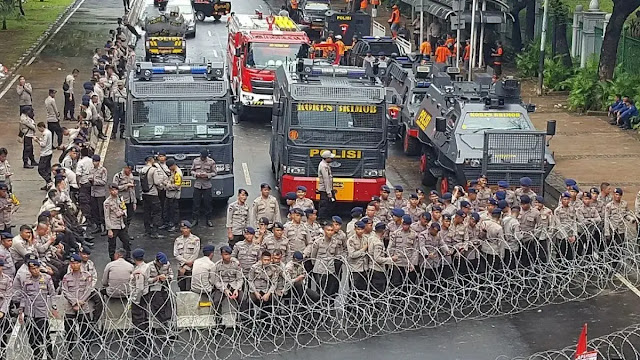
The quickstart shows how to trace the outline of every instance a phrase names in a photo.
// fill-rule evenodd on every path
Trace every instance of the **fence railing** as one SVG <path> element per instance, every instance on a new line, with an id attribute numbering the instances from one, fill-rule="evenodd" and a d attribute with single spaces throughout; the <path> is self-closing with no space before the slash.
<path id="1" fill-rule="evenodd" d="M 373 26 L 372 35 L 381 37 L 386 36 L 386 30 L 385 26 L 376 21 L 373 21 Z"/>

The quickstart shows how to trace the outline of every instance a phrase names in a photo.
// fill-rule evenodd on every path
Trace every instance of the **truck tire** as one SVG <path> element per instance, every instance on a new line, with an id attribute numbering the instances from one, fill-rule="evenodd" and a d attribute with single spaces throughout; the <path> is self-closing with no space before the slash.
<path id="1" fill-rule="evenodd" d="M 221 15 L 220 15 L 217 14 L 213 15 L 215 21 L 220 21 L 221 17 Z"/>
<path id="2" fill-rule="evenodd" d="M 427 154 L 423 153 L 420 159 L 420 171 L 422 175 L 422 183 L 424 186 L 431 187 L 435 186 L 438 180 L 437 178 L 432 175 L 429 169 L 433 164 L 430 158 Z"/>
<path id="3" fill-rule="evenodd" d="M 411 136 L 409 136 L 407 131 L 405 130 L 403 134 L 403 150 L 406 156 L 416 156 L 420 154 L 420 145 L 421 145 L 417 139 Z"/>
<path id="4" fill-rule="evenodd" d="M 204 21 L 206 17 L 203 11 L 197 11 L 195 15 L 197 20 L 201 22 L 203 22 Z"/>

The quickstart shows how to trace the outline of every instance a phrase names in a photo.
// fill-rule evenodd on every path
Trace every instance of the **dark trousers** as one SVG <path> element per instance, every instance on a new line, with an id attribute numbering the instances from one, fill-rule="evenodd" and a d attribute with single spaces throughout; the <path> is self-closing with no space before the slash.
<path id="1" fill-rule="evenodd" d="M 334 202 L 329 197 L 326 192 L 320 192 L 320 198 L 318 206 L 318 218 L 322 220 L 330 220 L 334 213 Z"/>
<path id="2" fill-rule="evenodd" d="M 52 133 L 52 149 L 54 149 L 57 147 L 54 145 L 53 136 L 55 135 L 57 138 L 57 145 L 58 147 L 62 145 L 63 137 L 63 133 L 62 128 L 59 123 L 60 122 L 49 122 L 47 123 L 47 127 Z"/>
<path id="3" fill-rule="evenodd" d="M 67 350 L 70 354 L 75 348 L 79 349 L 81 354 L 85 354 L 87 350 L 87 344 L 90 339 L 91 325 L 91 320 L 88 314 L 78 313 L 80 314 L 66 314 L 64 318 L 64 324 L 66 336 L 65 338 L 67 345 Z"/>
<path id="4" fill-rule="evenodd" d="M 130 254 L 131 248 L 130 241 L 130 237 L 128 233 L 128 226 L 123 229 L 112 229 L 113 236 L 108 238 L 108 251 L 110 259 L 113 261 L 116 248 L 116 239 L 119 239 L 122 244 L 123 248 L 126 252 L 125 258 L 128 259 Z"/>
<path id="5" fill-rule="evenodd" d="M 567 260 L 574 260 L 576 257 L 576 252 L 578 243 L 577 239 L 574 243 L 570 243 L 567 239 L 558 239 L 556 244 L 556 248 L 559 259 L 563 258 Z"/>
<path id="6" fill-rule="evenodd" d="M 87 219 L 91 223 L 95 224 L 96 223 L 92 216 L 91 207 L 91 185 L 88 183 L 84 184 L 81 184 L 79 189 L 78 196 L 78 206 L 82 213 Z"/>
<path id="7" fill-rule="evenodd" d="M 42 347 L 45 346 L 47 353 L 49 359 L 53 359 L 53 344 L 51 343 L 49 322 L 47 318 L 27 318 L 25 319 L 27 334 L 28 332 L 29 343 L 33 351 L 33 359 L 42 359 L 43 355 L 43 351 Z"/>
<path id="8" fill-rule="evenodd" d="M 22 157 L 24 165 L 27 165 L 30 161 L 31 165 L 35 166 L 36 163 L 34 155 L 33 141 L 32 137 L 23 136 L 23 155 Z"/>
<path id="9" fill-rule="evenodd" d="M 177 277 L 178 288 L 179 286 L 180 291 L 189 291 L 191 288 L 191 283 L 192 271 L 190 270 L 185 270 L 184 274 L 180 274 L 180 270 Z"/>
<path id="10" fill-rule="evenodd" d="M 51 183 L 51 163 L 52 155 L 48 155 L 44 156 L 40 156 L 38 166 L 38 172 L 40 176 L 44 179 L 47 184 Z"/>
<path id="11" fill-rule="evenodd" d="M 146 296 L 142 296 L 139 304 L 132 303 L 131 308 L 131 314 L 134 333 L 134 355 L 136 352 L 138 356 L 133 358 L 148 358 L 149 354 L 148 343 L 148 337 L 146 333 L 149 327 L 149 319 L 147 307 L 148 305 Z"/>
<path id="12" fill-rule="evenodd" d="M 322 274 L 314 273 L 315 280 L 323 294 L 326 296 L 331 297 L 338 293 L 339 287 L 339 281 L 334 274 Z"/>
<path id="13" fill-rule="evenodd" d="M 147 195 L 143 194 L 144 214 L 144 225 L 146 233 L 151 234 L 157 232 L 158 227 L 161 226 L 161 212 L 160 201 L 158 196 L 151 195 Z"/>
<path id="14" fill-rule="evenodd" d="M 166 195 L 166 191 L 164 190 L 158 190 L 158 197 L 160 201 L 161 211 L 161 216 L 162 222 L 163 224 L 167 224 L 169 223 L 168 214 L 168 205 Z"/>
<path id="15" fill-rule="evenodd" d="M 90 301 L 94 304 L 94 309 L 92 315 L 92 326 L 96 326 L 97 321 L 101 318 L 105 305 L 100 292 L 94 288 L 91 293 L 88 299 Z"/>
<path id="16" fill-rule="evenodd" d="M 494 63 L 493 66 L 494 74 L 499 77 L 502 75 L 502 64 L 498 64 Z"/>
<path id="17" fill-rule="evenodd" d="M 125 223 L 128 227 L 129 226 L 133 218 L 135 212 L 133 208 L 134 203 L 126 203 L 127 212 L 127 216 L 125 220 Z"/>
<path id="18" fill-rule="evenodd" d="M 387 277 L 385 272 L 377 271 L 372 271 L 370 285 L 371 283 L 371 291 L 378 294 L 379 295 L 383 294 L 386 288 L 387 284 Z"/>
<path id="19" fill-rule="evenodd" d="M 91 196 L 90 200 L 92 212 L 92 217 L 96 225 L 100 226 L 105 224 L 104 213 L 104 209 L 103 205 L 106 197 L 95 197 Z"/>
<path id="20" fill-rule="evenodd" d="M 353 288 L 361 291 L 365 291 L 368 289 L 367 278 L 367 273 L 365 272 L 353 272 L 352 275 L 352 282 Z"/>
<path id="21" fill-rule="evenodd" d="M 166 218 L 166 222 L 173 226 L 177 226 L 180 222 L 180 218 L 179 220 L 180 215 L 179 202 L 180 199 L 174 198 L 165 198 Z"/>
<path id="22" fill-rule="evenodd" d="M 479 268 L 481 272 L 489 272 L 498 271 L 502 269 L 503 263 L 502 259 L 499 256 L 487 254 L 482 253 L 482 256 L 480 260 L 480 264 Z"/>
<path id="23" fill-rule="evenodd" d="M 414 271 L 409 272 L 407 267 L 401 266 L 393 266 L 391 274 L 391 284 L 396 287 L 402 286 L 403 285 L 407 285 L 406 280 L 408 279 L 410 282 L 415 283 L 417 276 L 416 272 Z"/>
<path id="24" fill-rule="evenodd" d="M 234 300 L 228 299 L 227 296 L 217 289 L 210 295 L 214 308 L 217 313 L 221 313 L 221 305 L 224 299 L 227 299 L 231 304 L 232 308 L 236 309 L 240 309 L 242 312 L 248 308 L 248 303 L 245 298 L 245 295 L 242 290 L 238 289 L 238 297 Z M 229 288 L 232 294 L 236 289 Z"/>
<path id="25" fill-rule="evenodd" d="M 9 314 L 5 314 L 1 320 L 0 318 L 0 359 L 3 360 L 6 358 L 6 351 L 8 343 L 8 338 L 12 330 L 12 323 L 9 317 Z"/>
<path id="26" fill-rule="evenodd" d="M 159 291 L 151 291 L 145 295 L 148 299 L 149 306 L 149 310 L 156 320 L 161 323 L 165 325 L 172 317 L 172 308 L 171 303 L 169 297 L 169 293 L 165 290 L 161 290 Z"/>
<path id="27" fill-rule="evenodd" d="M 64 93 L 65 102 L 64 105 L 64 118 L 72 120 L 75 116 L 75 95 L 74 97 L 71 93 L 71 100 L 70 98 L 70 94 L 68 93 Z"/>
<path id="28" fill-rule="evenodd" d="M 250 296 L 250 300 L 256 305 L 261 307 L 265 307 L 270 306 L 273 302 L 275 295 L 276 294 L 271 294 L 268 301 L 265 301 L 260 298 L 260 299 L 254 294 L 256 293 L 251 293 Z M 257 292 L 262 296 L 263 295 L 267 293 L 263 291 L 262 291 Z M 214 295 L 215 297 L 215 292 Z"/>
<path id="29" fill-rule="evenodd" d="M 115 113 L 113 116 L 113 123 L 112 134 L 113 136 L 117 135 L 118 129 L 120 129 L 121 135 L 124 135 L 125 125 L 125 115 L 124 104 L 116 104 L 115 109 Z"/>
<path id="30" fill-rule="evenodd" d="M 307 288 L 304 287 L 302 281 L 294 282 L 292 287 L 287 294 L 284 295 L 285 298 L 293 299 L 300 303 L 306 304 L 319 302 L 321 296 L 315 291 L 307 287 Z"/>
<path id="31" fill-rule="evenodd" d="M 202 189 L 194 188 L 193 199 L 193 220 L 197 220 L 203 214 L 206 220 L 210 220 L 211 215 L 212 211 L 212 196 L 211 189 Z M 201 207 L 204 207 L 204 215 L 201 209 Z"/>

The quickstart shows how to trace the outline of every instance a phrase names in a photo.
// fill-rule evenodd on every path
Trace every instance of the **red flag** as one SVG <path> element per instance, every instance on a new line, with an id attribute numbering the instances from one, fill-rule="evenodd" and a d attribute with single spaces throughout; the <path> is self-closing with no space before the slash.
<path id="1" fill-rule="evenodd" d="M 582 331 L 579 337 L 577 345 L 575 357 L 576 359 L 581 355 L 586 353 L 587 351 L 587 324 L 585 323 L 583 327 Z"/>

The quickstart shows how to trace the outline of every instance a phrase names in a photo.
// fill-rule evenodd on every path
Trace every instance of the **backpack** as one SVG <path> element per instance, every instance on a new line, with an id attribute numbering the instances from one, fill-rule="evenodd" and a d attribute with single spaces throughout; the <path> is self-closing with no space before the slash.
<path id="1" fill-rule="evenodd" d="M 140 182 L 141 188 L 144 193 L 148 193 L 151 189 L 153 186 L 153 184 L 150 184 L 148 178 L 149 170 L 152 168 L 148 168 L 146 172 L 141 172 L 140 175 Z"/>
<path id="2" fill-rule="evenodd" d="M 62 86 L 63 92 L 67 92 L 69 89 L 70 88 L 68 82 L 67 84 L 66 79 Z"/>

